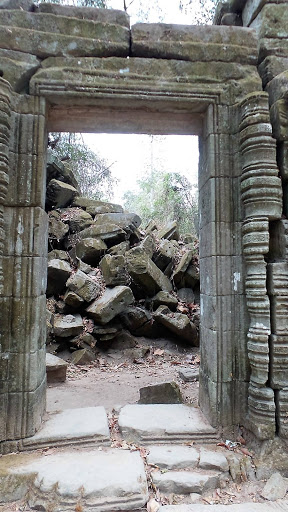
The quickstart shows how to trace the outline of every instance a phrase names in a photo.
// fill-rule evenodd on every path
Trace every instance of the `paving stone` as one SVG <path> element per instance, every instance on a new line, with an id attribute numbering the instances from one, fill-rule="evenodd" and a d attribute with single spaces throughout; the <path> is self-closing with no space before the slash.
<path id="1" fill-rule="evenodd" d="M 90 407 L 88 408 L 68 409 L 59 413 L 51 415 L 40 430 L 32 437 L 23 440 L 23 449 L 27 449 L 50 446 L 59 446 L 77 444 L 101 443 L 110 441 L 110 436 L 107 417 L 104 407 Z"/>
<path id="2" fill-rule="evenodd" d="M 144 506 L 148 499 L 148 493 L 147 484 L 143 462 L 138 452 L 106 449 L 102 451 L 97 450 L 89 451 L 68 451 L 44 456 L 36 454 L 22 455 L 16 455 L 5 461 L 7 470 L 7 461 L 11 460 L 11 468 L 6 476 L 6 485 L 20 477 L 27 483 L 22 487 L 23 498 L 29 486 L 29 506 L 34 510 L 80 511 L 107 512 L 138 509 Z M 2 458 L 0 462 L 0 468 L 4 463 Z"/>
<path id="3" fill-rule="evenodd" d="M 211 442 L 218 438 L 215 430 L 208 422 L 199 409 L 180 404 L 154 404 L 148 405 L 134 404 L 132 405 L 127 405 L 121 409 L 119 417 L 119 425 L 123 436 L 128 440 L 134 442 L 141 442 L 145 444 L 155 442 L 165 444 L 168 442 L 180 442 L 191 441 L 201 439 L 202 442 Z"/>
<path id="4" fill-rule="evenodd" d="M 67 362 L 56 356 L 52 354 L 46 353 L 46 366 L 47 382 L 50 383 L 60 382 L 64 382 L 66 379 L 67 366 L 68 366 Z"/>
<path id="5" fill-rule="evenodd" d="M 195 448 L 186 446 L 176 446 L 166 445 L 164 446 L 153 446 L 149 447 L 149 453 L 147 457 L 147 462 L 150 464 L 154 464 L 162 468 L 171 470 L 172 469 L 190 469 L 194 468 L 198 465 L 199 457 L 199 452 Z"/>
<path id="6" fill-rule="evenodd" d="M 209 505 L 208 510 L 211 512 L 287 512 L 288 508 L 288 501 L 285 501 L 277 503 L 251 503 L 253 502 L 231 505 Z M 161 506 L 157 512 L 207 512 L 207 505 L 194 504 L 196 505 L 177 505 Z"/>
<path id="7" fill-rule="evenodd" d="M 210 450 L 206 450 L 205 448 L 201 448 L 200 451 L 200 457 L 199 466 L 201 469 L 210 470 L 219 470 L 225 472 L 225 471 L 229 471 L 229 465 L 227 460 L 224 454 Z"/>
<path id="8" fill-rule="evenodd" d="M 199 379 L 199 368 L 180 368 L 178 372 L 180 378 L 184 380 L 186 382 L 192 382 L 196 380 L 197 382 Z"/>
<path id="9" fill-rule="evenodd" d="M 167 493 L 185 494 L 196 493 L 201 493 L 210 489 L 214 489 L 219 486 L 219 474 L 208 474 L 185 471 L 181 472 L 175 471 L 170 471 L 163 473 L 159 471 L 151 473 L 151 475 L 154 485 L 159 488 L 160 491 Z"/>
<path id="10" fill-rule="evenodd" d="M 288 479 L 285 479 L 279 472 L 275 472 L 269 479 L 266 484 L 262 492 L 262 496 L 266 499 L 271 501 L 275 501 L 279 499 L 283 499 L 285 496 L 288 489 Z"/>
<path id="11" fill-rule="evenodd" d="M 138 403 L 143 404 L 176 404 L 183 403 L 183 399 L 180 388 L 176 382 L 166 382 L 147 386 L 140 388 L 140 399 Z"/>

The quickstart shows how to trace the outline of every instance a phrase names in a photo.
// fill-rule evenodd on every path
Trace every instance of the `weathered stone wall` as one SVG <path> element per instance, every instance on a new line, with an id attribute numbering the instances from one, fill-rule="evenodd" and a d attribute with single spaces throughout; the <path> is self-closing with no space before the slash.
<path id="1" fill-rule="evenodd" d="M 282 219 L 282 195 L 275 150 L 276 137 L 278 158 L 284 184 L 287 178 L 287 118 L 285 32 L 285 2 L 277 3 L 277 24 L 271 22 L 270 1 L 233 1 L 223 5 L 217 19 L 238 25 L 197 27 L 156 24 L 138 24 L 130 30 L 127 16 L 119 11 L 64 7 L 44 4 L 37 8 L 28 0 L 6 0 L 0 10 L 0 253 L 2 261 L 1 296 L 1 334 L 0 441 L 6 441 L 5 450 L 15 448 L 14 440 L 29 436 L 38 428 L 45 405 L 44 328 L 47 222 L 44 210 L 46 130 L 142 133 L 199 134 L 201 150 L 199 177 L 200 205 L 201 327 L 200 405 L 213 425 L 225 428 L 241 423 L 247 425 L 246 414 L 249 403 L 249 427 L 259 438 L 272 438 L 276 432 L 275 411 L 281 434 L 286 435 L 284 422 L 287 400 L 284 389 L 286 365 L 285 299 L 287 290 L 274 276 L 283 274 L 286 263 L 286 224 Z M 246 261 L 246 288 L 244 281 L 244 256 Z M 269 271 L 269 287 L 267 291 L 267 260 Z M 269 100 L 273 132 L 269 118 Z M 247 27 L 240 26 L 242 17 Z"/>
<path id="2" fill-rule="evenodd" d="M 251 319 L 251 325 L 248 336 L 248 350 L 252 370 L 249 394 L 249 408 L 250 428 L 260 437 L 272 436 L 275 431 L 275 415 L 276 417 L 276 431 L 283 437 L 287 437 L 287 413 L 288 339 L 288 292 L 287 227 L 288 137 L 288 3 L 284 1 L 257 0 L 237 1 L 233 0 L 221 6 L 216 17 L 218 23 L 230 21 L 254 29 L 258 40 L 258 70 L 262 80 L 263 89 L 269 98 L 270 113 L 261 106 L 261 99 L 251 98 L 250 104 L 245 106 L 258 117 L 258 123 L 241 130 L 241 135 L 250 131 L 247 143 L 242 142 L 243 152 L 243 179 L 246 175 L 245 143 L 251 155 L 257 139 L 266 137 L 266 151 L 261 159 L 256 147 L 254 163 L 250 160 L 255 175 L 259 176 L 259 182 L 269 175 L 266 191 L 260 185 L 257 205 L 253 200 L 252 211 L 247 208 L 243 239 L 247 266 L 246 291 Z M 275 182 L 278 170 L 275 166 L 275 154 L 279 168 L 283 191 L 283 204 L 279 205 L 279 190 L 276 191 Z M 254 296 L 258 287 L 258 296 L 249 298 L 251 282 Z M 271 141 L 269 121 L 272 125 L 272 139 Z M 253 185 L 249 189 L 249 193 L 256 189 Z M 256 330 L 253 324 L 257 320 L 258 326 Z M 246 192 L 242 193 L 245 204 Z M 274 204 L 270 201 L 274 194 Z"/>

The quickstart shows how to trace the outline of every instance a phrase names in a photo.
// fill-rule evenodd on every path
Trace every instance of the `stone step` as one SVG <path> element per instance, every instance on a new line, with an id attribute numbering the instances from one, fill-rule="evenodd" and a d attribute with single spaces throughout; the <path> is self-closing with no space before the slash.
<path id="1" fill-rule="evenodd" d="M 201 494 L 209 490 L 213 490 L 219 487 L 220 478 L 220 474 L 215 472 L 203 473 L 205 472 L 185 471 L 169 471 L 162 473 L 159 471 L 150 473 L 153 483 L 161 492 L 169 494 L 179 494 L 181 495 L 193 493 Z"/>
<path id="2" fill-rule="evenodd" d="M 50 447 L 72 445 L 82 445 L 93 444 L 93 446 L 101 445 L 110 443 L 110 435 L 107 415 L 104 407 L 94 407 L 73 409 L 69 409 L 50 415 L 38 432 L 32 437 L 24 439 L 19 443 L 19 451 L 32 450 L 45 447 Z"/>
<path id="3" fill-rule="evenodd" d="M 272 502 L 262 503 L 246 503 L 231 505 L 208 505 L 210 506 L 197 504 L 191 505 L 177 505 L 161 506 L 157 512 L 224 512 L 288 512 L 288 501 L 282 501 L 276 503 Z"/>
<path id="4" fill-rule="evenodd" d="M 34 510 L 49 510 L 65 512 L 86 511 L 96 512 L 129 511 L 144 507 L 148 499 L 148 490 L 143 461 L 140 456 L 139 452 L 103 448 L 100 450 L 82 449 L 81 451 L 73 449 L 59 451 L 45 456 L 37 453 L 7 455 L 0 458 L 0 503 L 6 503 L 27 498 L 27 506 Z"/>
<path id="5" fill-rule="evenodd" d="M 153 444 L 182 443 L 194 441 L 199 441 L 203 443 L 215 442 L 218 438 L 217 432 L 209 423 L 199 409 L 181 404 L 161 404 L 143 405 L 137 404 L 135 405 L 127 405 L 122 408 L 120 412 L 119 419 L 120 432 L 127 441 L 145 444 Z"/>
<path id="6" fill-rule="evenodd" d="M 221 451 L 209 450 L 203 447 L 160 445 L 162 446 L 149 446 L 148 451 L 147 460 L 148 464 L 155 465 L 162 469 L 175 470 L 199 468 L 205 470 L 214 470 L 224 472 L 229 472 L 229 464 L 225 456 Z"/>

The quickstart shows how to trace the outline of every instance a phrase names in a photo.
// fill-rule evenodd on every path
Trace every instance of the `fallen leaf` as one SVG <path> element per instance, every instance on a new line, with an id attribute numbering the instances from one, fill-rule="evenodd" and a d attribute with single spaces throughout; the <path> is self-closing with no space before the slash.
<path id="1" fill-rule="evenodd" d="M 244 447 L 240 447 L 240 451 L 245 455 L 252 457 L 253 457 L 253 454 L 251 452 L 250 453 L 248 449 Z"/>
<path id="2" fill-rule="evenodd" d="M 154 351 L 154 355 L 159 355 L 160 356 L 164 354 L 164 350 L 160 349 L 157 349 Z"/>

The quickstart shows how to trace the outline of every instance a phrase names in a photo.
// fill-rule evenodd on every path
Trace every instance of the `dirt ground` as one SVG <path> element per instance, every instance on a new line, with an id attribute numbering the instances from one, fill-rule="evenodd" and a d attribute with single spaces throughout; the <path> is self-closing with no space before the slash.
<path id="1" fill-rule="evenodd" d="M 108 413 L 127 404 L 137 403 L 139 399 L 139 389 L 148 385 L 170 381 L 175 381 L 179 385 L 185 402 L 197 406 L 199 385 L 197 381 L 186 383 L 178 376 L 179 368 L 198 368 L 200 361 L 198 349 L 191 347 L 184 347 L 176 345 L 174 341 L 161 338 L 156 340 L 144 338 L 139 338 L 138 345 L 135 349 L 121 351 L 111 350 L 101 353 L 98 360 L 89 365 L 81 366 L 70 365 L 67 372 L 67 379 L 65 383 L 55 384 L 49 384 L 47 391 L 47 412 L 53 412 L 70 408 L 99 406 L 103 405 Z M 147 350 L 146 355 L 141 356 Z"/>

